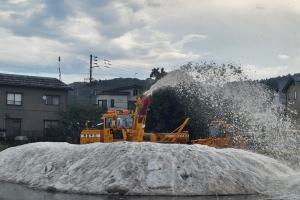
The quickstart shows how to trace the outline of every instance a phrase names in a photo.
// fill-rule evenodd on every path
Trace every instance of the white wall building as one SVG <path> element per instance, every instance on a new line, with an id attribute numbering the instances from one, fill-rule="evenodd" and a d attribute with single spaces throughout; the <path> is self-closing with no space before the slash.
<path id="1" fill-rule="evenodd" d="M 117 88 L 112 89 L 103 91 L 98 93 L 96 99 L 96 103 L 100 108 L 112 110 L 120 110 L 125 109 L 134 110 L 135 108 L 135 102 L 137 97 L 141 95 L 143 91 L 141 87 L 136 85 L 132 85 L 134 86 L 129 86 Z"/>

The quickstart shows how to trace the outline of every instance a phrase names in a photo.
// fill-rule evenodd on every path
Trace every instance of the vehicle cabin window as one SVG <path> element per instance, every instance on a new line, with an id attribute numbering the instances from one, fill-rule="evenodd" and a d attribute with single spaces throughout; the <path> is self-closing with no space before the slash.
<path id="1" fill-rule="evenodd" d="M 117 123 L 116 119 L 109 118 L 105 118 L 105 128 L 116 128 Z"/>
<path id="2" fill-rule="evenodd" d="M 138 89 L 134 89 L 133 92 L 133 96 L 137 96 L 138 94 Z"/>
<path id="3" fill-rule="evenodd" d="M 22 94 L 18 93 L 7 93 L 7 105 L 22 105 Z"/>
<path id="4" fill-rule="evenodd" d="M 48 105 L 59 105 L 60 104 L 60 100 L 59 96 L 50 95 L 46 95 L 46 97 L 45 104 Z"/>
<path id="5" fill-rule="evenodd" d="M 131 116 L 123 115 L 118 115 L 117 120 L 117 127 L 120 128 L 124 128 L 128 129 L 132 127 L 133 123 L 133 118 Z"/>
<path id="6" fill-rule="evenodd" d="M 222 126 L 210 126 L 209 129 L 209 136 L 212 137 L 222 137 L 226 134 L 225 133 Z"/>
<path id="7" fill-rule="evenodd" d="M 115 100 L 113 99 L 111 99 L 111 103 L 110 107 L 113 108 L 115 107 Z"/>

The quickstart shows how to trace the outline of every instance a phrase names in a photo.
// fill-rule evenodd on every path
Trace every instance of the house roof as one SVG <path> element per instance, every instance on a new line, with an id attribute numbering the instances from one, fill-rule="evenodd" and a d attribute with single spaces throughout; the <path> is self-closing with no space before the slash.
<path id="1" fill-rule="evenodd" d="M 112 95 L 123 96 L 127 96 L 131 93 L 128 92 L 116 91 L 103 91 L 96 94 L 99 95 Z"/>
<path id="2" fill-rule="evenodd" d="M 143 86 L 137 85 L 130 85 L 128 86 L 124 86 L 110 89 L 101 91 L 96 95 L 124 95 L 126 96 L 130 94 L 130 93 L 123 90 L 136 89 L 144 89 Z"/>
<path id="3" fill-rule="evenodd" d="M 64 90 L 69 90 L 72 88 L 71 87 L 59 80 L 55 78 L 44 77 L 32 76 L 22 75 L 6 74 L 0 73 L 0 85 L 13 86 L 22 87 L 41 88 L 49 89 Z"/>
<path id="4" fill-rule="evenodd" d="M 284 86 L 282 90 L 282 92 L 286 93 L 289 87 L 293 84 L 297 82 L 300 82 L 300 77 L 296 76 L 292 77 L 290 77 Z"/>

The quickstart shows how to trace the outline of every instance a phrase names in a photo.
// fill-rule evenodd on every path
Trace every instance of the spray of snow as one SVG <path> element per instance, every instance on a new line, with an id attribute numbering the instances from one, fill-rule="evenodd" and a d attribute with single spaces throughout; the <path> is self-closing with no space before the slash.
<path id="1" fill-rule="evenodd" d="M 274 187 L 285 184 L 278 181 L 294 173 L 293 170 L 274 159 L 261 155 L 238 149 L 217 149 L 202 145 L 161 144 L 157 143 L 131 143 L 123 142 L 110 144 L 98 143 L 86 145 L 73 145 L 66 143 L 36 143 L 10 148 L 0 153 L 0 180 L 26 184 L 32 187 L 45 189 L 80 193 L 103 194 L 150 195 L 214 195 L 253 194 L 271 192 L 270 183 L 278 183 Z M 299 183 L 299 179 L 291 183 L 293 187 Z"/>
<path id="2" fill-rule="evenodd" d="M 192 64 L 190 63 L 177 70 L 171 72 L 154 84 L 146 94 L 151 94 L 156 90 L 166 87 L 172 87 L 176 89 L 177 93 L 190 99 L 188 110 L 201 113 L 201 107 L 199 107 L 199 101 L 204 103 L 215 111 L 214 115 L 211 119 L 222 119 L 233 125 L 236 129 L 237 137 L 243 136 L 247 143 L 247 148 L 253 151 L 266 154 L 275 158 L 287 161 L 289 165 L 298 168 L 300 165 L 300 133 L 294 130 L 293 121 L 284 114 L 284 107 L 280 104 L 278 94 L 272 92 L 264 85 L 256 81 L 249 80 L 246 74 L 240 68 L 230 64 L 226 65 L 219 65 L 212 63 Z"/>

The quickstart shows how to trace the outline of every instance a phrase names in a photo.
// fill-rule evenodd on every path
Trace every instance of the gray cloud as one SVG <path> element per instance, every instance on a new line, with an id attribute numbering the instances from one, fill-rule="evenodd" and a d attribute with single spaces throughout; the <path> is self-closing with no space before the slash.
<path id="1" fill-rule="evenodd" d="M 163 66 L 170 70 L 189 61 L 212 60 L 219 62 L 233 62 L 255 70 L 262 77 L 267 75 L 269 70 L 272 75 L 280 73 L 295 73 L 300 63 L 300 25 L 300 4 L 296 1 L 246 0 L 242 1 L 236 0 L 217 1 L 205 0 L 168 0 L 164 1 L 132 0 L 123 1 L 119 0 L 102 1 L 96 0 L 4 0 L 0 6 L 0 68 L 3 72 L 22 73 L 41 73 L 56 76 L 57 57 L 61 56 L 63 60 L 63 71 L 72 82 L 77 77 L 81 79 L 88 74 L 88 58 L 91 53 L 97 55 L 101 58 L 107 58 L 112 60 L 114 68 L 98 70 L 99 78 L 113 76 L 133 76 L 137 71 L 140 78 L 145 78 L 153 66 Z"/>

